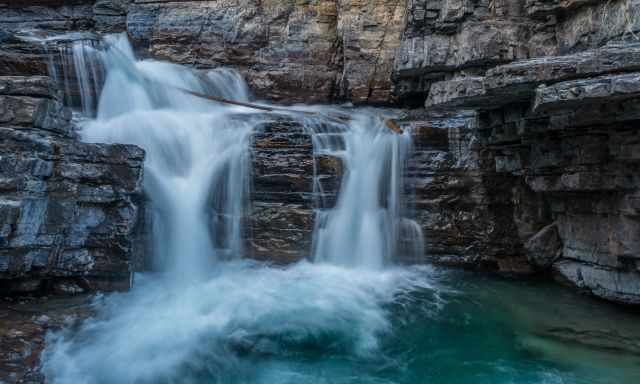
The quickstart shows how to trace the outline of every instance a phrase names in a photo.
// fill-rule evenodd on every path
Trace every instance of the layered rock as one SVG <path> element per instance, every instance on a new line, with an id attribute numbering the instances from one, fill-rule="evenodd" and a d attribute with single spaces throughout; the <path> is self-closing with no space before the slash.
<path id="1" fill-rule="evenodd" d="M 415 218 L 423 231 L 425 243 L 425 255 L 413 262 L 429 262 L 442 265 L 471 268 L 480 268 L 518 274 L 531 272 L 531 268 L 522 256 L 524 252 L 513 217 L 520 205 L 510 197 L 517 180 L 512 176 L 497 173 L 492 167 L 492 152 L 484 148 L 478 138 L 475 129 L 475 115 L 468 114 L 422 117 L 418 120 L 404 124 L 405 129 L 410 129 L 414 137 L 414 150 L 405 175 L 411 198 L 410 203 L 415 211 Z"/>
<path id="2" fill-rule="evenodd" d="M 532 221 L 532 216 L 513 216 L 530 262 L 538 268 L 552 268 L 558 277 L 603 298 L 629 304 L 640 304 L 639 236 L 640 222 L 635 202 L 640 186 L 638 176 L 637 131 L 633 128 L 640 117 L 639 110 L 637 45 L 617 43 L 571 55 L 534 59 L 497 67 L 487 72 L 486 76 L 470 80 L 473 91 L 461 91 L 466 78 L 436 84 L 427 104 L 442 111 L 468 107 L 479 110 L 476 132 L 485 147 L 494 151 L 493 162 L 497 172 L 518 177 L 537 202 L 532 207 L 536 212 L 545 212 Z M 512 199 L 524 198 L 521 192 L 513 190 Z"/>
<path id="3" fill-rule="evenodd" d="M 143 151 L 135 146 L 80 143 L 75 137 L 70 120 L 70 111 L 62 105 L 54 85 L 48 77 L 0 77 L 0 189 L 0 290 L 4 293 L 46 292 L 75 293 L 86 290 L 107 289 L 127 289 L 131 282 L 131 261 L 134 257 L 140 207 Z"/>
<path id="4" fill-rule="evenodd" d="M 604 298 L 625 303 L 640 303 L 636 214 L 638 138 L 632 126 L 639 120 L 640 46 L 634 42 L 640 29 L 640 3 L 636 0 L 315 0 L 300 2 L 243 0 L 229 1 L 109 0 L 87 1 L 28 0 L 20 4 L 0 3 L 0 74 L 47 74 L 49 61 L 44 47 L 15 32 L 33 27 L 50 31 L 128 31 L 140 54 L 196 67 L 235 66 L 245 73 L 257 95 L 287 102 L 344 100 L 373 104 L 399 103 L 402 107 L 427 107 L 427 113 L 408 119 L 417 143 L 406 174 L 417 219 L 426 237 L 425 257 L 415 260 L 470 267 L 482 266 L 505 272 L 554 271 L 556 276 Z M 252 257 L 286 262 L 310 254 L 314 209 L 330 206 L 338 187 L 339 161 L 313 155 L 313 138 L 306 129 L 283 117 L 269 122 L 254 134 L 252 148 L 253 188 L 246 249 Z M 37 126 L 39 134 L 70 141 L 66 113 L 54 96 L 17 92 L 2 93 L 1 124 L 24 128 Z"/>
<path id="5" fill-rule="evenodd" d="M 430 94 L 431 85 L 437 81 L 472 77 L 465 84 L 466 89 L 474 90 L 473 76 L 482 75 L 490 68 L 497 65 L 530 58 L 554 55 L 596 47 L 614 38 L 633 38 L 635 31 L 640 30 L 640 3 L 636 0 L 597 1 L 529 0 L 514 1 L 508 0 L 461 0 L 451 1 L 411 0 L 408 4 L 408 15 L 395 70 L 397 98 L 417 106 Z"/>
<path id="6" fill-rule="evenodd" d="M 332 208 L 335 202 L 342 173 L 342 164 L 340 159 L 327 155 L 314 153 L 314 133 L 310 127 L 303 126 L 300 121 L 281 116 L 256 128 L 252 136 L 251 152 L 252 156 L 252 183 L 250 203 L 246 226 L 248 234 L 246 242 L 247 255 L 256 259 L 280 263 L 289 263 L 309 257 L 312 252 L 312 235 L 315 223 L 316 210 Z"/>
<path id="7" fill-rule="evenodd" d="M 46 57 L 41 45 L 28 44 L 15 38 L 14 33 L 34 28 L 50 32 L 84 31 L 109 32 L 126 31 L 134 41 L 141 55 L 150 56 L 204 69 L 220 66 L 234 66 L 244 73 L 257 95 L 276 100 L 314 102 L 343 99 L 361 103 L 389 103 L 392 99 L 392 75 L 395 53 L 400 43 L 406 0 L 315 0 L 306 2 L 242 0 L 210 0 L 174 1 L 166 0 L 79 0 L 75 2 L 28 0 L 19 5 L 4 4 L 5 11 L 0 18 L 0 26 L 5 32 L 0 35 L 0 70 L 6 74 L 26 73 L 46 75 Z"/>

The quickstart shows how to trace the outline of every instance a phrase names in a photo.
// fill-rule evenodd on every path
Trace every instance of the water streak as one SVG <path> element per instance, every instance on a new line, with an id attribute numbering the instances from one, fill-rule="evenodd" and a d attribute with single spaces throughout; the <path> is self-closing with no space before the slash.
<path id="1" fill-rule="evenodd" d="M 317 265 L 303 262 L 280 270 L 238 259 L 243 258 L 243 222 L 249 194 L 249 139 L 254 128 L 272 118 L 267 113 L 213 103 L 178 90 L 182 89 L 242 101 L 252 100 L 246 84 L 238 73 L 227 68 L 203 72 L 164 62 L 136 60 L 125 35 L 106 36 L 99 57 L 99 66 L 106 69 L 95 118 L 83 122 L 81 134 L 84 141 L 135 144 L 146 150 L 144 189 L 151 201 L 154 271 L 161 272 L 152 276 L 140 275 L 132 293 L 111 295 L 95 304 L 100 315 L 73 330 L 50 335 L 42 364 L 51 383 L 75 383 L 242 382 L 254 382 L 251 360 L 273 355 L 286 356 L 310 349 L 362 358 L 377 351 L 380 338 L 391 331 L 389 307 L 415 289 L 431 289 L 420 272 L 404 269 L 379 270 L 391 260 L 403 221 L 401 172 L 410 146 L 410 137 L 391 133 L 378 116 L 365 112 L 350 111 L 352 119 L 345 123 L 329 116 L 337 110 L 327 107 L 314 107 L 315 116 L 291 112 L 291 117 L 300 120 L 313 136 L 315 156 L 332 155 L 342 161 L 344 172 L 335 208 L 318 208 L 313 258 Z M 80 74 L 81 84 L 90 85 L 91 73 Z M 79 57 L 73 62 L 76 69 L 84 68 Z"/>
<path id="2" fill-rule="evenodd" d="M 248 137 L 254 122 L 247 118 L 238 109 L 212 106 L 210 102 L 173 89 L 172 85 L 200 92 L 219 89 L 224 93 L 243 88 L 245 84 L 235 75 L 228 71 L 208 74 L 217 80 L 215 84 L 207 83 L 206 78 L 177 65 L 153 61 L 136 62 L 125 38 L 112 36 L 106 43 L 110 47 L 104 54 L 108 72 L 100 100 L 97 118 L 83 126 L 82 135 L 86 141 L 137 144 L 146 150 L 145 173 L 145 189 L 152 202 L 156 268 L 167 270 L 186 279 L 208 270 L 215 261 L 242 255 L 242 238 L 241 221 L 246 203 L 248 183 Z"/>
<path id="3" fill-rule="evenodd" d="M 317 210 L 313 252 L 313 260 L 344 266 L 379 269 L 391 263 L 393 256 L 399 252 L 410 252 L 413 256 L 421 251 L 422 235 L 409 238 L 410 247 L 399 248 L 401 234 L 416 228 L 416 223 L 407 217 L 402 198 L 404 188 L 402 175 L 406 160 L 411 150 L 411 139 L 408 132 L 398 135 L 389 130 L 382 118 L 376 114 L 361 111 L 352 115 L 349 123 L 344 125 L 311 119 L 307 119 L 305 126 L 313 133 L 315 156 L 329 155 L 340 159 L 344 173 L 340 182 L 340 188 L 335 206 L 330 209 L 321 208 Z M 315 185 L 317 195 L 323 197 L 322 183 L 317 181 Z M 322 202 L 321 207 L 327 206 Z"/>

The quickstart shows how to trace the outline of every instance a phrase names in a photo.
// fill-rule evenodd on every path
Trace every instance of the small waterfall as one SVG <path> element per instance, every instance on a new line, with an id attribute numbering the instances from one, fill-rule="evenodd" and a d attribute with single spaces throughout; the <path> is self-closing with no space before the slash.
<path id="1" fill-rule="evenodd" d="M 253 111 L 214 104 L 177 90 L 181 88 L 238 101 L 250 101 L 250 94 L 244 79 L 236 70 L 222 68 L 206 72 L 196 72 L 180 66 L 158 61 L 136 61 L 132 48 L 125 35 L 110 35 L 100 40 L 91 35 L 77 34 L 44 37 L 32 32 L 24 34 L 23 38 L 41 42 L 50 53 L 50 72 L 64 89 L 67 105 L 80 107 L 82 116 L 95 119 L 85 124 L 82 135 L 87 140 L 137 144 L 147 151 L 146 191 L 152 199 L 154 210 L 154 238 L 163 240 L 156 242 L 154 259 L 164 264 L 176 253 L 212 253 L 208 248 L 215 247 L 224 258 L 241 257 L 242 231 L 240 218 L 247 194 L 247 152 L 245 140 L 253 127 L 249 120 L 238 117 Z M 406 217 L 403 202 L 402 170 L 411 147 L 410 135 L 396 135 L 386 127 L 382 118 L 367 110 L 344 110 L 327 107 L 313 107 L 318 116 L 293 113 L 313 136 L 315 156 L 329 155 L 340 160 L 344 170 L 335 207 L 327 209 L 327 202 L 318 202 L 311 260 L 344 266 L 378 268 L 390 263 L 397 252 L 419 253 L 423 241 L 418 225 Z M 316 196 L 323 199 L 322 183 L 315 182 Z M 181 230 L 188 227 L 195 238 L 181 237 Z M 170 244 L 188 244 L 187 248 L 176 249 Z M 334 117 L 350 115 L 348 120 Z M 200 218 L 190 223 L 189 218 Z"/>
<path id="2" fill-rule="evenodd" d="M 382 118 L 366 111 L 353 113 L 349 122 L 342 124 L 334 124 L 308 122 L 306 126 L 314 133 L 314 151 L 316 155 L 330 155 L 342 160 L 344 172 L 338 197 L 334 209 L 317 209 L 312 260 L 353 267 L 380 268 L 391 262 L 395 252 L 404 251 L 420 252 L 422 238 L 418 235 L 409 240 L 411 246 L 399 248 L 400 235 L 407 232 L 407 228 L 417 228 L 415 222 L 403 216 L 404 212 L 402 198 L 403 192 L 402 171 L 411 148 L 411 140 L 408 134 L 398 135 L 389 130 Z M 321 183 L 315 182 L 317 195 L 322 196 Z"/>
<path id="3" fill-rule="evenodd" d="M 45 34 L 36 30 L 26 30 L 16 35 L 23 40 L 42 45 L 48 57 L 48 70 L 49 74 L 64 92 L 64 101 L 66 105 L 80 112 L 84 118 L 95 117 L 99 92 L 104 80 L 104 68 L 102 64 L 102 42 L 95 34 L 78 32 L 53 35 Z"/>
<path id="4" fill-rule="evenodd" d="M 176 87 L 204 93 L 209 92 L 223 96 L 248 97 L 240 92 L 247 88 L 239 75 L 228 70 L 211 72 L 205 76 L 180 66 L 154 61 L 136 61 L 125 36 L 109 36 L 105 41 L 107 48 L 101 55 L 107 69 L 96 118 L 84 124 L 81 134 L 84 140 L 93 142 L 126 143 L 139 145 L 146 150 L 145 173 L 145 189 L 151 200 L 153 215 L 154 260 L 157 269 L 169 270 L 173 274 L 186 279 L 210 270 L 213 262 L 242 256 L 242 235 L 241 220 L 247 197 L 248 181 L 248 138 L 252 125 L 239 109 L 219 106 L 183 92 L 176 91 Z"/>

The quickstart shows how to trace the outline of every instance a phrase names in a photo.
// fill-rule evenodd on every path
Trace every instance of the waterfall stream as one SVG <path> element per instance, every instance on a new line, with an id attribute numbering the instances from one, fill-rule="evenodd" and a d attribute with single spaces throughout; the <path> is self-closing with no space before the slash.
<path id="1" fill-rule="evenodd" d="M 247 102 L 251 97 L 241 75 L 227 68 L 203 72 L 164 62 L 137 59 L 124 35 L 107 36 L 98 47 L 94 42 L 74 41 L 72 52 L 84 122 L 80 123 L 82 139 L 89 142 L 136 144 L 146 150 L 144 188 L 151 202 L 154 272 L 137 276 L 133 292 L 96 298 L 99 316 L 82 324 L 79 328 L 50 335 L 43 359 L 43 368 L 52 383 L 83 383 L 234 382 L 274 382 L 251 368 L 251 360 L 261 356 L 283 356 L 313 347 L 321 351 L 365 358 L 379 349 L 379 338 L 391 330 L 389 307 L 418 287 L 430 289 L 422 271 L 392 267 L 391 261 L 402 222 L 401 171 L 410 146 L 409 135 L 396 135 L 385 127 L 382 119 L 366 111 L 351 111 L 349 122 L 333 123 L 322 115 L 336 110 L 329 107 L 294 107 L 286 114 L 301 121 L 313 137 L 315 155 L 328 154 L 341 159 L 345 172 L 335 208 L 317 210 L 313 252 L 309 260 L 281 269 L 243 259 L 243 219 L 249 194 L 249 139 L 253 129 L 269 118 L 268 114 L 243 107 L 218 104 L 177 90 L 177 88 Z M 95 90 L 87 90 L 104 68 L 104 83 L 97 104 L 93 100 Z M 299 112 L 301 108 L 314 110 L 314 118 Z M 85 63 L 90 58 L 98 59 L 100 63 Z"/>
<path id="2" fill-rule="evenodd" d="M 423 255 L 421 229 L 406 213 L 402 175 L 411 147 L 410 135 L 390 133 L 376 110 L 318 106 L 271 107 L 302 125 L 313 141 L 314 160 L 328 157 L 340 161 L 342 173 L 337 197 L 325 192 L 321 176 L 314 165 L 315 226 L 313 230 L 313 246 L 307 259 L 285 267 L 262 263 L 245 258 L 243 225 L 251 202 L 251 133 L 274 120 L 274 113 L 212 102 L 189 92 L 255 103 L 241 74 L 229 68 L 203 71 L 154 60 L 137 60 L 125 35 L 105 36 L 68 35 L 45 37 L 29 32 L 23 38 L 43 44 L 50 55 L 50 74 L 65 92 L 65 103 L 75 109 L 81 139 L 90 142 L 135 144 L 146 150 L 144 185 L 152 218 L 150 256 L 154 264 L 151 272 L 137 273 L 132 291 L 92 297 L 95 316 L 48 334 L 40 365 L 49 384 L 183 383 L 190 384 L 442 384 L 463 383 L 496 384 L 566 384 L 639 382 L 640 354 L 606 349 L 613 343 L 637 348 L 632 335 L 640 335 L 636 317 L 614 315 L 550 285 L 543 289 L 505 281 L 492 281 L 470 274 L 451 274 L 427 267 L 393 265 L 394 256 L 409 252 Z M 335 119 L 336 113 L 349 119 Z"/>

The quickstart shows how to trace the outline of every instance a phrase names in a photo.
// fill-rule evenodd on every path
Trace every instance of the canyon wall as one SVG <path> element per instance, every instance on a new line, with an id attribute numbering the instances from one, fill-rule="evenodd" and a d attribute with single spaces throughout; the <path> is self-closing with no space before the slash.
<path id="1" fill-rule="evenodd" d="M 142 196 L 141 185 L 144 151 L 134 146 L 81 143 L 75 136 L 72 127 L 70 110 L 63 106 L 55 84 L 47 77 L 0 76 L 0 204 L 0 293 L 21 293 L 40 292 L 75 293 L 91 290 L 129 289 L 132 280 L 131 265 L 138 251 L 138 219 Z"/>
<path id="2" fill-rule="evenodd" d="M 42 46 L 16 38 L 16 32 L 30 27 L 52 31 L 128 32 L 140 56 L 164 59 L 202 69 L 229 65 L 243 71 L 256 95 L 283 102 L 344 102 L 402 108 L 402 125 L 414 135 L 415 150 L 407 166 L 406 183 L 415 216 L 425 235 L 425 255 L 414 261 L 487 269 L 513 274 L 550 273 L 557 278 L 606 299 L 629 304 L 640 304 L 640 218 L 638 214 L 638 145 L 640 50 L 640 0 L 317 0 L 297 1 L 247 0 L 171 1 L 159 0 L 30 0 L 18 3 L 0 1 L 0 75 L 47 75 L 47 56 Z M 253 202 L 248 219 L 248 252 L 259 259 L 296 260 L 309 253 L 314 208 L 318 208 L 311 178 L 314 165 L 325 164 L 320 176 L 331 185 L 327 190 L 335 194 L 340 170 L 334 159 L 313 159 L 310 135 L 284 119 L 256 131 L 253 141 Z"/>

